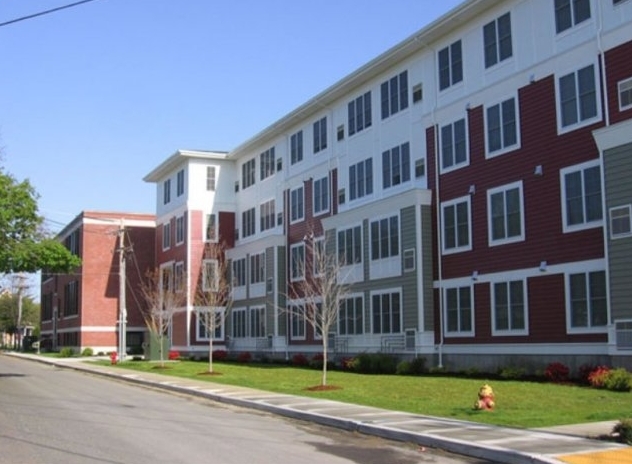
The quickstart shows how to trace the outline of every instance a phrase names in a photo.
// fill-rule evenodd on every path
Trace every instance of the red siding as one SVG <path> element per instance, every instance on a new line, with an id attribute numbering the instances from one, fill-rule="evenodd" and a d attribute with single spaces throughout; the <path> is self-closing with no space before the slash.
<path id="1" fill-rule="evenodd" d="M 610 119 L 610 123 L 614 124 L 621 121 L 632 118 L 632 108 L 629 108 L 623 112 L 619 111 L 618 88 L 618 82 L 632 77 L 632 40 L 606 52 L 605 56 L 607 80 L 607 90 Z"/>

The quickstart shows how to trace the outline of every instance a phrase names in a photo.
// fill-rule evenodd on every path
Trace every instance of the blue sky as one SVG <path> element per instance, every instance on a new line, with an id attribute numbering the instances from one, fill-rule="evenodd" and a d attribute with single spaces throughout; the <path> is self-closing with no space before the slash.
<path id="1" fill-rule="evenodd" d="M 141 179 L 177 149 L 230 150 L 331 85 L 459 4 L 460 0 L 268 0 L 98 0 L 0 27 L 0 53 L 3 65 L 0 75 L 0 164 L 20 180 L 28 178 L 40 194 L 39 207 L 51 231 L 57 231 L 83 210 L 97 210 L 154 213 L 155 209 L 155 188 Z M 72 0 L 1 0 L 0 23 L 76 2 Z"/>

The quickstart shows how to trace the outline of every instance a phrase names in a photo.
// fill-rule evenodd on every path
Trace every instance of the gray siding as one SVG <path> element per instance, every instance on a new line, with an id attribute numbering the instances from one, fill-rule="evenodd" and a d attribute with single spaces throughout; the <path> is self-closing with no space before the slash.
<path id="1" fill-rule="evenodd" d="M 417 250 L 417 241 L 418 225 L 416 221 L 416 206 L 413 205 L 402 209 L 400 213 L 400 235 L 401 239 L 400 248 L 400 252 L 402 275 L 397 280 L 402 287 L 403 311 L 403 330 L 413 328 L 418 330 L 420 327 L 418 313 L 419 304 L 418 297 L 418 287 L 419 263 L 415 262 L 415 269 L 411 271 L 404 271 L 403 264 L 403 256 L 404 250 L 411 249 Z"/>
<path id="2" fill-rule="evenodd" d="M 286 285 L 287 280 L 286 247 L 277 247 L 277 271 L 276 280 L 274 283 L 275 290 L 278 294 L 278 302 L 279 308 L 286 308 L 286 294 L 287 290 Z M 287 336 L 287 314 L 279 309 L 278 314 L 278 336 Z M 272 313 L 275 314 L 274 307 Z"/>
<path id="3" fill-rule="evenodd" d="M 433 279 L 433 245 L 434 243 L 432 221 L 432 206 L 421 206 L 421 229 L 422 250 L 421 263 L 423 275 L 422 274 L 424 318 L 423 324 L 426 331 L 430 331 L 434 330 L 434 302 Z"/>
<path id="4" fill-rule="evenodd" d="M 632 237 L 619 238 L 614 240 L 610 238 L 609 210 L 612 207 L 632 204 L 632 183 L 629 178 L 632 171 L 632 144 L 626 144 L 604 152 L 606 205 L 604 216 L 607 224 L 610 286 L 611 304 L 611 314 L 613 319 L 623 319 L 632 318 L 632 261 Z"/>

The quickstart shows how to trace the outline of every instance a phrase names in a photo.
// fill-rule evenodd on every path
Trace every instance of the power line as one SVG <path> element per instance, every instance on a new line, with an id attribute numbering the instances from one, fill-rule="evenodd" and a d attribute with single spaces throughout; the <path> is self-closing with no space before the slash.
<path id="1" fill-rule="evenodd" d="M 51 9 L 18 18 L 1 23 L 0 22 L 0 27 L 33 18 L 51 13 L 76 6 L 86 3 L 94 1 L 95 0 L 81 0 L 81 1 Z"/>

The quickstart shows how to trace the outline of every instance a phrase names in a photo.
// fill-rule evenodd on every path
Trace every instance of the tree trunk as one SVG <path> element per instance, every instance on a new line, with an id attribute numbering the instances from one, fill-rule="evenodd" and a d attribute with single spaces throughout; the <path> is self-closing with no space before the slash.
<path id="1" fill-rule="evenodd" d="M 209 337 L 209 373 L 213 373 L 213 336 Z"/>
<path id="2" fill-rule="evenodd" d="M 328 357 L 327 359 L 328 353 L 328 342 L 327 338 L 324 334 L 323 337 L 323 357 L 322 378 L 321 385 L 326 387 L 327 383 L 327 373 Z"/>

